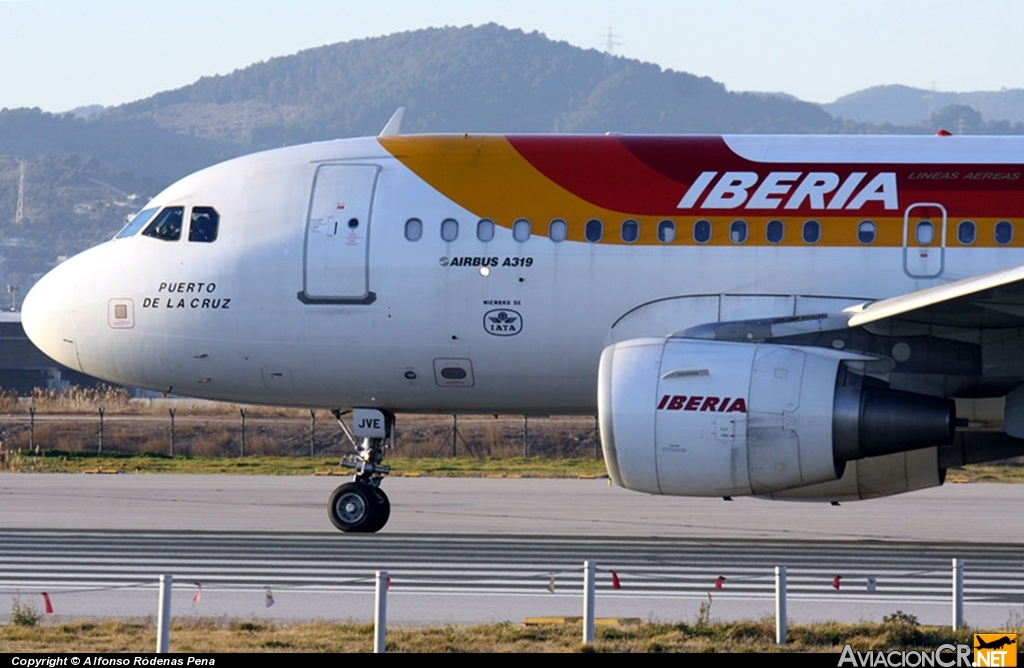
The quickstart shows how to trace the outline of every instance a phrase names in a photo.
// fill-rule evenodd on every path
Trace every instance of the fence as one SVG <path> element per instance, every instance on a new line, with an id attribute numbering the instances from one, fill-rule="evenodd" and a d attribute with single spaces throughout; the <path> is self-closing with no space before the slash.
<path id="1" fill-rule="evenodd" d="M 90 412 L 46 412 L 31 404 L 0 416 L 0 442 L 6 450 L 54 450 L 125 454 L 152 453 L 173 456 L 206 456 L 289 455 L 300 456 L 339 455 L 351 452 L 351 446 L 328 411 L 225 406 L 211 410 L 209 406 L 170 401 L 123 405 L 113 410 L 100 405 Z M 596 419 L 592 416 L 566 417 L 422 415 L 401 415 L 396 426 L 396 454 L 413 457 L 488 456 L 528 456 L 585 458 L 601 456 Z"/>
<path id="2" fill-rule="evenodd" d="M 581 628 L 581 639 L 586 646 L 595 643 L 596 613 L 598 602 L 596 580 L 598 571 L 611 580 L 611 590 L 621 589 L 619 572 L 609 569 L 599 569 L 593 560 L 585 560 L 582 567 Z M 387 621 L 387 598 L 392 582 L 389 571 L 377 570 L 372 578 L 362 578 L 361 584 L 374 583 L 374 618 L 373 652 L 384 652 L 386 645 Z M 172 574 L 159 575 L 159 585 L 157 603 L 157 632 L 156 651 L 167 653 L 170 647 L 172 615 L 171 594 L 175 579 Z M 788 640 L 787 620 L 787 566 L 775 566 L 774 571 L 775 627 L 775 642 L 781 646 Z M 964 587 L 964 560 L 953 557 L 950 571 L 951 577 L 950 597 L 952 630 L 956 631 L 963 627 Z M 40 591 L 47 615 L 56 612 L 53 600 L 58 595 Z M 192 601 L 197 604 L 202 598 L 202 582 L 187 582 L 183 586 L 195 591 Z M 262 593 L 265 607 L 273 606 L 275 602 L 272 588 L 268 585 Z M 719 592 L 727 586 L 728 578 L 720 575 L 711 586 Z M 830 585 L 837 590 L 841 587 L 840 577 L 836 576 Z M 868 591 L 875 591 L 873 577 L 866 579 Z M 140 582 L 126 588 L 151 587 L 152 583 Z M 550 573 L 548 589 L 554 592 L 554 574 Z M 84 591 L 102 591 L 102 588 Z"/>

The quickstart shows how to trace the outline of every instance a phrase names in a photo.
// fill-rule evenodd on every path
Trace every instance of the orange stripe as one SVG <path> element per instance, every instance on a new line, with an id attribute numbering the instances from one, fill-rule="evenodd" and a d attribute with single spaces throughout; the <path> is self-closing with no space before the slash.
<path id="1" fill-rule="evenodd" d="M 521 156 L 503 136 L 472 136 L 406 137 L 398 136 L 378 138 L 385 149 L 444 196 L 479 217 L 492 219 L 500 226 L 510 229 L 515 219 L 524 218 L 532 221 L 538 233 L 545 234 L 553 211 L 569 223 L 570 240 L 583 241 L 583 222 L 592 217 L 621 221 L 627 214 L 598 207 L 566 190 L 543 175 Z"/>

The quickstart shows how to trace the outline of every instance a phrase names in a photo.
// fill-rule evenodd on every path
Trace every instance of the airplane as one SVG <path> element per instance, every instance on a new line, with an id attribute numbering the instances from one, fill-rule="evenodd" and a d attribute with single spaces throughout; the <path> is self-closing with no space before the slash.
<path id="1" fill-rule="evenodd" d="M 998 650 L 1009 644 L 1014 644 L 1016 641 L 1016 636 L 1011 639 L 1009 635 L 1004 635 L 999 638 L 988 642 L 981 640 L 980 635 L 976 635 L 975 640 L 976 644 L 974 649 L 994 649 Z"/>
<path id="2" fill-rule="evenodd" d="M 328 141 L 266 151 L 220 163 L 184 178 L 154 197 L 114 238 L 65 261 L 40 279 L 23 301 L 23 327 L 36 346 L 64 365 L 115 383 L 204 399 L 332 410 L 357 447 L 344 463 L 355 472 L 328 500 L 329 519 L 343 532 L 376 532 L 390 517 L 390 502 L 381 487 L 397 414 L 408 412 L 598 416 L 604 456 L 611 479 L 622 487 L 652 494 L 841 501 L 873 498 L 941 485 L 948 467 L 1024 454 L 1024 137 L 846 136 L 402 135 L 400 109 L 378 136 Z M 1001 429 L 983 431 L 956 411 L 981 399 L 1002 401 Z"/>

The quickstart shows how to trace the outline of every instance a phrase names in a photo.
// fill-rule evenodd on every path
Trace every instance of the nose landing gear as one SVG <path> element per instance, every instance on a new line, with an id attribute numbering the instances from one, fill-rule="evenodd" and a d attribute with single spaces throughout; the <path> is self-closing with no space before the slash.
<path id="1" fill-rule="evenodd" d="M 393 435 L 394 414 L 376 409 L 355 409 L 354 414 L 355 434 L 344 424 L 342 411 L 337 410 L 331 411 L 352 443 L 359 435 L 363 439 L 356 447 L 356 453 L 342 459 L 341 465 L 355 470 L 353 481 L 342 485 L 335 489 L 329 500 L 328 513 L 332 524 L 342 531 L 354 533 L 373 533 L 379 531 L 388 521 L 390 514 L 390 501 L 379 486 L 391 468 L 383 465 L 384 451 Z"/>

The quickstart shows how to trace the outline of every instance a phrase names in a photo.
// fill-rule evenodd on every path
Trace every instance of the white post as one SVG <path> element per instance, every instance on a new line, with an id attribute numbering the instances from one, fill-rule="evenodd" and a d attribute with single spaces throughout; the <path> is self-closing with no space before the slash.
<path id="1" fill-rule="evenodd" d="M 159 603 L 158 618 L 158 629 L 156 649 L 156 653 L 169 653 L 169 635 L 171 616 L 171 596 L 172 592 L 173 576 L 169 574 L 160 575 Z"/>
<path id="2" fill-rule="evenodd" d="M 593 561 L 588 560 L 584 562 L 584 595 L 583 618 L 583 643 L 587 645 L 593 644 L 595 631 L 595 565 Z"/>
<path id="3" fill-rule="evenodd" d="M 962 559 L 956 558 L 952 558 L 952 582 L 953 586 L 952 597 L 952 627 L 953 631 L 959 630 L 963 625 L 963 570 L 964 564 Z"/>
<path id="4" fill-rule="evenodd" d="M 376 571 L 375 593 L 374 636 L 374 653 L 384 653 L 386 645 L 387 588 L 388 571 Z"/>
<path id="5" fill-rule="evenodd" d="M 775 566 L 776 603 L 775 609 L 776 615 L 776 644 L 781 645 L 786 643 L 787 639 L 787 616 L 786 593 L 786 574 L 787 570 L 786 566 Z"/>

